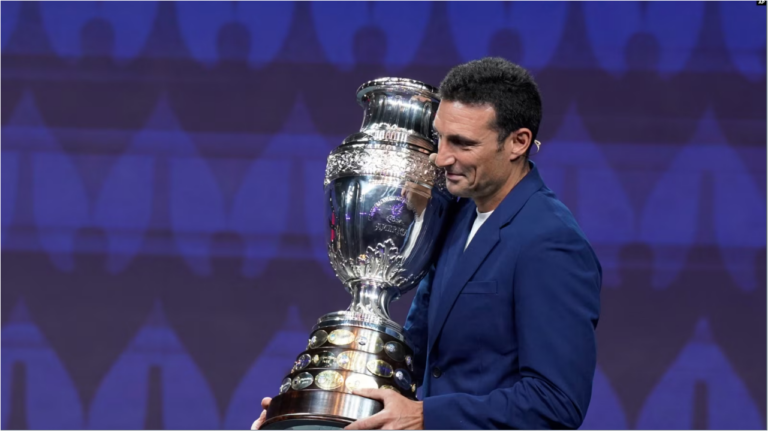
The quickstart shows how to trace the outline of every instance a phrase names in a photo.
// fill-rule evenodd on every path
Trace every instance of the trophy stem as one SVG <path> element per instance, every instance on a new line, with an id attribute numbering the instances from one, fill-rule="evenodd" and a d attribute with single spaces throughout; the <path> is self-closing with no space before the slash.
<path id="1" fill-rule="evenodd" d="M 357 280 L 349 283 L 349 290 L 352 294 L 352 302 L 346 311 L 357 313 L 371 314 L 384 320 L 393 323 L 389 315 L 389 306 L 391 302 L 399 297 L 400 293 L 398 289 L 385 283 L 379 283 L 375 281 L 367 280 Z"/>
<path id="2" fill-rule="evenodd" d="M 352 301 L 346 310 L 326 314 L 319 319 L 313 330 L 331 327 L 348 325 L 368 328 L 386 333 L 402 342 L 407 344 L 403 334 L 402 326 L 393 321 L 389 315 L 389 306 L 392 301 L 398 298 L 401 294 L 397 287 L 379 281 L 367 279 L 366 280 L 356 279 L 345 284 L 352 297 Z"/>

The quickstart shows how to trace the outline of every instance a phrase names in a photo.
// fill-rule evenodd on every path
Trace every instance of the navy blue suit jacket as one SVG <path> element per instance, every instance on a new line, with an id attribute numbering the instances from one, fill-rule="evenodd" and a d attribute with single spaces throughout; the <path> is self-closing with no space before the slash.
<path id="1" fill-rule="evenodd" d="M 405 325 L 406 334 L 415 348 L 416 376 L 423 376 L 424 425 L 426 429 L 525 429 L 578 428 L 584 419 L 590 399 L 596 363 L 596 328 L 599 314 L 602 271 L 599 261 L 571 213 L 543 183 L 535 165 L 530 161 L 531 171 L 512 190 L 480 228 L 465 252 L 464 247 L 476 214 L 476 204 L 464 198 L 458 206 L 432 271 L 419 285 Z"/>

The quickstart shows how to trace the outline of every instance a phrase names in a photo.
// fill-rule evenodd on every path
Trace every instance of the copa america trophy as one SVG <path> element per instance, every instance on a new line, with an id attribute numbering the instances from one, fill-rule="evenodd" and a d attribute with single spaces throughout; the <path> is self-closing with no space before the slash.
<path id="1" fill-rule="evenodd" d="M 389 304 L 417 285 L 427 272 L 452 199 L 445 187 L 444 173 L 429 162 L 429 155 L 437 150 L 437 141 L 431 125 L 440 100 L 435 88 L 414 80 L 398 78 L 382 78 L 365 83 L 357 90 L 357 101 L 365 109 L 361 130 L 345 139 L 328 157 L 324 186 L 329 259 L 336 274 L 353 298 L 347 310 L 330 313 L 320 318 L 313 328 L 306 350 L 298 354 L 292 370 L 284 379 L 277 395 L 270 404 L 262 429 L 341 428 L 356 420 L 375 414 L 383 408 L 382 402 L 352 394 L 354 388 L 387 388 L 413 400 L 421 377 L 413 374 L 413 348 L 404 335 L 403 328 L 389 318 Z"/>

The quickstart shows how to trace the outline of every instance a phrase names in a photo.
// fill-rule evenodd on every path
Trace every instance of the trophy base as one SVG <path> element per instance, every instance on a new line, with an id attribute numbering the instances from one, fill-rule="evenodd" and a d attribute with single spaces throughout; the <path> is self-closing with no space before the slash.
<path id="1" fill-rule="evenodd" d="M 329 429 L 340 429 L 355 421 L 372 415 L 383 409 L 383 404 L 379 401 L 352 394 L 356 389 L 367 388 L 392 390 L 408 399 L 416 400 L 417 379 L 413 377 L 413 350 L 405 341 L 405 337 L 390 328 L 367 321 L 350 319 L 348 315 L 332 313 L 335 317 L 346 316 L 342 321 L 335 319 L 326 320 L 314 327 L 306 349 L 299 353 L 292 369 L 283 379 L 279 395 L 273 398 L 266 415 L 266 420 L 261 429 L 317 429 L 321 427 Z"/>
<path id="2" fill-rule="evenodd" d="M 347 393 L 317 390 L 308 390 L 297 392 L 291 392 L 276 396 L 272 401 L 267 412 L 268 419 L 261 428 L 267 430 L 311 429 L 342 429 L 354 421 L 376 414 L 383 409 L 383 404 L 378 401 Z"/>

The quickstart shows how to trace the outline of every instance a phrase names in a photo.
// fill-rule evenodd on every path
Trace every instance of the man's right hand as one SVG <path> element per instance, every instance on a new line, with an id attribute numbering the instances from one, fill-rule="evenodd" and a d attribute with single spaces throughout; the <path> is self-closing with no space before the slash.
<path id="1" fill-rule="evenodd" d="M 262 399 L 261 405 L 263 410 L 260 416 L 252 425 L 251 430 L 258 430 L 262 426 L 266 419 L 267 408 L 268 408 L 271 402 L 272 398 L 267 397 Z"/>

